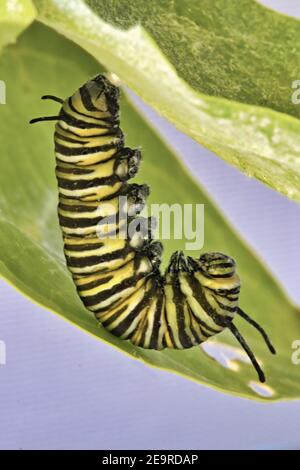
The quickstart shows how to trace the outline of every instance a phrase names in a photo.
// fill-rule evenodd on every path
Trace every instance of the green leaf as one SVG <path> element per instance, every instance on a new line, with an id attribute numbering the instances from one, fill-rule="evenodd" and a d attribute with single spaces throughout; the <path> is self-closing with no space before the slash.
<path id="1" fill-rule="evenodd" d="M 148 364 L 168 370 L 221 390 L 250 398 L 261 397 L 248 385 L 252 381 L 256 384 L 256 373 L 249 364 L 236 360 L 225 367 L 208 356 L 198 347 L 185 351 L 166 350 L 162 352 L 143 350 L 113 336 L 103 328 L 81 304 L 65 265 L 61 238 L 56 211 L 57 201 L 57 191 L 54 173 L 55 161 L 53 147 L 53 123 L 41 123 L 31 126 L 27 123 L 32 117 L 56 114 L 58 103 L 40 101 L 39 97 L 46 93 L 66 97 L 89 77 L 99 72 L 99 65 L 81 49 L 44 26 L 34 24 L 22 36 L 16 45 L 6 48 L 0 62 L 3 76 L 11 90 L 8 103 L 0 108 L 1 157 L 0 170 L 0 272 L 2 276 L 34 301 L 58 314 L 75 325 L 124 352 Z M 258 334 L 240 319 L 235 322 L 244 334 L 264 367 L 270 389 L 261 389 L 265 393 L 270 392 L 269 400 L 295 398 L 300 396 L 299 382 L 300 368 L 291 364 L 291 344 L 300 328 L 300 317 L 272 277 L 254 255 L 237 236 L 201 189 L 186 171 L 176 156 L 156 134 L 123 93 L 122 104 L 122 124 L 128 145 L 135 147 L 141 145 L 144 159 L 139 179 L 152 187 L 151 203 L 205 203 L 205 251 L 220 250 L 234 257 L 237 261 L 243 284 L 240 304 L 267 329 L 278 350 L 278 356 L 271 356 Z M 233 353 L 239 357 L 240 349 L 228 332 L 224 332 L 209 343 L 210 347 L 224 345 L 234 346 Z M 184 248 L 184 241 L 170 240 L 165 245 L 165 260 L 174 250 Z M 18 87 L 14 86 L 17 75 Z M 199 252 L 190 252 L 194 257 Z"/>
<path id="2" fill-rule="evenodd" d="M 2 0 L 0 6 L 0 51 L 5 45 L 15 41 L 17 37 L 33 20 L 35 16 L 36 12 L 31 0 Z"/>
<path id="3" fill-rule="evenodd" d="M 267 9 L 253 0 L 160 0 L 87 0 L 34 0 L 41 21 L 51 26 L 87 50 L 109 70 L 114 72 L 142 98 L 181 130 L 248 175 L 254 177 L 294 200 L 300 201 L 300 105 L 292 104 L 293 83 L 300 78 L 300 22 Z"/>

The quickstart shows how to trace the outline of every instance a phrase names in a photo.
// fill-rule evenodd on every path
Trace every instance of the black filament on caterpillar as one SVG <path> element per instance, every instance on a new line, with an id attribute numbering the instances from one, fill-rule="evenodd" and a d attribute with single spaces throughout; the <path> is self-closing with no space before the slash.
<path id="1" fill-rule="evenodd" d="M 84 84 L 70 97 L 64 100 L 48 94 L 42 98 L 56 100 L 62 105 L 58 115 L 33 119 L 31 123 L 46 120 L 56 120 L 55 134 L 56 172 L 59 194 L 58 215 L 63 237 L 66 262 L 82 302 L 111 333 L 140 347 L 158 350 L 166 348 L 186 349 L 200 344 L 226 328 L 230 330 L 247 354 L 257 372 L 260 381 L 265 382 L 265 376 L 253 353 L 233 322 L 234 314 L 239 315 L 259 331 L 271 352 L 276 353 L 265 331 L 238 306 L 240 283 L 233 258 L 220 253 L 206 253 L 195 259 L 178 252 L 174 252 L 164 275 L 159 270 L 162 252 L 161 242 L 152 240 L 151 230 L 148 236 L 141 232 L 126 238 L 121 237 L 99 236 L 99 224 L 104 217 L 112 219 L 111 229 L 114 234 L 121 230 L 115 217 L 120 210 L 120 195 L 128 197 L 128 218 L 135 219 L 130 214 L 130 206 L 135 214 L 142 208 L 149 193 L 148 185 L 130 184 L 126 182 L 137 173 L 141 157 L 140 150 L 125 147 L 123 134 L 119 126 L 119 89 L 103 75 L 99 75 Z"/>

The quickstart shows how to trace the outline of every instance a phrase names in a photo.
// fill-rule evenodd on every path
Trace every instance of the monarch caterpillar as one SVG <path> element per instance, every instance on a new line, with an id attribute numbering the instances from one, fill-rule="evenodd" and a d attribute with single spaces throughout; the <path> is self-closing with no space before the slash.
<path id="1" fill-rule="evenodd" d="M 83 84 L 71 97 L 64 100 L 51 95 L 41 97 L 59 102 L 62 106 L 58 115 L 33 119 L 29 123 L 47 120 L 56 120 L 55 134 L 56 172 L 59 196 L 58 213 L 63 239 L 66 262 L 82 302 L 111 333 L 140 347 L 158 350 L 166 348 L 184 349 L 196 346 L 228 327 L 247 354 L 257 372 L 260 381 L 265 382 L 265 376 L 252 351 L 232 321 L 236 313 L 259 331 L 271 352 L 275 350 L 263 328 L 245 313 L 239 306 L 240 281 L 236 271 L 235 261 L 230 257 L 221 253 L 206 253 L 195 259 L 178 252 L 174 252 L 164 275 L 159 270 L 162 252 L 162 243 L 153 239 L 151 229 L 147 234 L 137 231 L 132 236 L 111 238 L 109 230 L 99 235 L 99 226 L 105 217 L 111 220 L 111 232 L 118 233 L 121 229 L 120 222 L 115 222 L 115 216 L 120 213 L 120 195 L 127 197 L 126 221 L 143 222 L 143 217 L 136 217 L 144 205 L 149 192 L 148 185 L 128 184 L 128 180 L 137 173 L 141 158 L 140 150 L 125 147 L 123 133 L 119 126 L 119 89 L 105 75 L 99 75 Z"/>

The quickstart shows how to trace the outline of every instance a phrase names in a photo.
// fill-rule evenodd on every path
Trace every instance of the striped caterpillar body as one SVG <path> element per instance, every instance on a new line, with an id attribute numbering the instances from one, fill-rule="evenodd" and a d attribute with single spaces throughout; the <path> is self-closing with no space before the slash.
<path id="1" fill-rule="evenodd" d="M 140 347 L 161 350 L 165 348 L 187 349 L 196 346 L 227 328 L 232 332 L 249 357 L 258 374 L 260 381 L 265 381 L 264 374 L 253 353 L 233 323 L 235 313 L 246 320 L 260 332 L 271 352 L 275 351 L 264 330 L 238 306 L 240 283 L 233 258 L 220 253 L 206 253 L 195 259 L 186 256 L 181 252 L 174 253 L 164 275 L 159 270 L 162 252 L 161 242 L 153 240 L 151 229 L 137 231 L 125 237 L 112 236 L 120 233 L 125 220 L 117 217 L 121 212 L 120 196 L 124 196 L 127 200 L 125 221 L 148 226 L 154 221 L 139 216 L 149 193 L 148 185 L 128 184 L 128 180 L 137 173 L 141 159 L 140 150 L 125 147 L 123 134 L 119 126 L 119 89 L 103 75 L 98 75 L 86 83 L 70 97 L 65 100 L 49 95 L 42 97 L 54 100 L 62 104 L 59 115 L 33 119 L 31 123 L 44 120 L 57 120 L 55 131 L 56 174 L 59 194 L 58 215 L 63 237 L 66 262 L 82 302 L 111 333 Z"/>

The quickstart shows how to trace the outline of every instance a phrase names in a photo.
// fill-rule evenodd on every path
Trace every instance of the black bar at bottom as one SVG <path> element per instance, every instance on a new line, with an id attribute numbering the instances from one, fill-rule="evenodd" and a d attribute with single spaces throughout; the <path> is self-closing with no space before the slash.
<path id="1" fill-rule="evenodd" d="M 230 465 L 239 463 L 244 464 L 246 457 L 247 465 L 253 463 L 266 464 L 270 465 L 272 458 L 276 458 L 277 465 L 282 461 L 286 468 L 289 458 L 294 461 L 296 451 L 249 451 L 214 450 L 210 451 L 202 450 L 163 450 L 114 450 L 72 451 L 66 450 L 58 451 L 54 450 L 36 451 L 31 450 L 25 451 L 21 450 L 17 451 L 4 450 L 0 452 L 0 465 L 7 462 L 25 463 L 28 462 L 44 463 L 48 464 L 55 463 L 64 463 L 89 464 L 94 466 L 89 469 L 93 468 L 111 466 L 122 466 L 128 468 L 138 468 L 146 465 L 150 466 L 165 465 L 184 465 L 188 467 L 198 465 L 208 464 L 209 466 L 219 463 L 223 465 L 228 462 Z"/>

